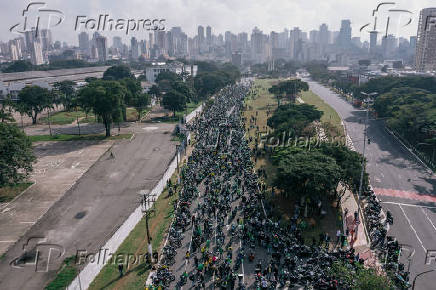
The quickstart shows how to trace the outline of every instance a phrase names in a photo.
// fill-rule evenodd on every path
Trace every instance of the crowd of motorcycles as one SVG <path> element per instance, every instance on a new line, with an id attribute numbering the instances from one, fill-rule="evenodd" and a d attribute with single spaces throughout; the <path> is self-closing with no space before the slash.
<path id="1" fill-rule="evenodd" d="M 351 289 L 351 286 L 340 280 L 330 269 L 335 261 L 342 261 L 352 268 L 364 262 L 355 254 L 353 249 L 338 249 L 333 251 L 317 245 L 305 246 L 298 227 L 284 227 L 270 218 L 271 213 L 265 199 L 265 186 L 257 176 L 251 156 L 252 152 L 246 139 L 244 119 L 241 114 L 244 107 L 244 98 L 253 91 L 252 81 L 246 80 L 222 89 L 200 115 L 187 127 L 194 135 L 192 153 L 180 172 L 180 183 L 179 198 L 175 207 L 174 218 L 169 230 L 167 242 L 162 250 L 157 268 L 152 278 L 153 286 L 168 289 L 203 289 L 207 288 L 224 289 L 274 289 L 278 288 Z M 381 208 L 373 193 L 368 189 L 365 196 L 368 206 L 364 209 L 372 242 L 372 247 L 381 253 L 386 261 L 387 271 L 392 271 L 406 289 L 408 278 L 403 266 L 398 262 L 399 246 L 395 240 L 386 236 L 385 222 L 381 222 Z"/>

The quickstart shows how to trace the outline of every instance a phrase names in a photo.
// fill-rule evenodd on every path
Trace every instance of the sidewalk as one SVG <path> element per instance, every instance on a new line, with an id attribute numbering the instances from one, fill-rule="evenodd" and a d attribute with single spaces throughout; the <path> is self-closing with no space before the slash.
<path id="1" fill-rule="evenodd" d="M 338 191 L 346 190 L 341 200 L 341 209 L 343 214 L 344 228 L 344 233 L 348 228 L 349 234 L 347 237 L 348 244 L 354 248 L 359 247 L 367 247 L 369 248 L 364 226 L 362 220 L 363 222 L 363 217 L 361 212 L 357 222 L 354 217 L 355 212 L 358 212 L 358 205 L 356 200 L 352 192 L 347 189 L 341 184 L 338 187 Z"/>

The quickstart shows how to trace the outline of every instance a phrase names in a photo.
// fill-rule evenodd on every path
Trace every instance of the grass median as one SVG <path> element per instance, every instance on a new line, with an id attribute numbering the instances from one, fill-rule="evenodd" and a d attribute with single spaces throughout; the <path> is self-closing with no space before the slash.
<path id="1" fill-rule="evenodd" d="M 248 97 L 245 101 L 246 109 L 243 113 L 246 120 L 246 126 L 247 138 L 252 137 L 251 148 L 255 147 L 256 128 L 250 127 L 250 121 L 251 117 L 255 117 L 260 132 L 267 132 L 273 130 L 267 126 L 267 121 L 277 107 L 277 99 L 268 90 L 271 86 L 279 81 L 278 79 L 256 79 L 254 85 L 255 94 Z M 305 219 L 304 224 L 306 225 L 303 232 L 303 237 L 309 245 L 312 241 L 312 238 L 318 238 L 320 233 L 328 232 L 332 238 L 340 226 L 340 222 L 338 219 L 338 212 L 336 208 L 331 206 L 326 206 L 326 215 L 322 218 L 317 216 Z M 340 118 L 336 111 L 322 100 L 319 96 L 310 91 L 300 93 L 301 99 L 306 103 L 314 106 L 323 113 L 321 121 L 328 137 L 344 136 Z M 276 191 L 274 195 L 269 192 L 267 197 L 271 205 L 273 206 L 274 218 L 282 221 L 286 226 L 292 217 L 295 206 L 300 200 L 292 197 L 285 197 Z M 255 165 L 257 169 L 264 169 L 267 175 L 266 182 L 267 186 L 271 188 L 275 179 L 276 169 L 269 158 L 267 154 L 258 157 Z"/>
<path id="2" fill-rule="evenodd" d="M 301 93 L 301 99 L 306 103 L 315 106 L 319 110 L 323 112 L 323 116 L 321 117 L 321 121 L 328 137 L 344 137 L 344 131 L 341 123 L 341 119 L 337 112 L 329 105 L 317 95 L 311 91 L 306 91 Z"/>

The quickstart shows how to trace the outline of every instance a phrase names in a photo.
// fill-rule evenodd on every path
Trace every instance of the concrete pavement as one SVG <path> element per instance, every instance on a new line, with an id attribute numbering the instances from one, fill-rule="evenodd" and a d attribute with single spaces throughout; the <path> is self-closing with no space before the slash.
<path id="1" fill-rule="evenodd" d="M 139 201 L 138 191 L 144 189 L 152 189 L 166 169 L 175 152 L 175 145 L 170 140 L 174 125 L 170 124 L 147 124 L 139 123 L 132 127 L 136 137 L 131 141 L 123 139 L 112 148 L 115 158 L 111 158 L 109 153 L 105 154 L 68 192 L 59 199 L 35 225 L 13 246 L 6 253 L 0 261 L 0 289 L 42 289 L 48 282 L 54 278 L 63 260 L 76 254 L 79 249 L 94 253 L 98 250 L 138 205 Z M 53 248 L 54 252 L 47 252 Z M 25 250 L 27 254 L 23 255 Z"/>

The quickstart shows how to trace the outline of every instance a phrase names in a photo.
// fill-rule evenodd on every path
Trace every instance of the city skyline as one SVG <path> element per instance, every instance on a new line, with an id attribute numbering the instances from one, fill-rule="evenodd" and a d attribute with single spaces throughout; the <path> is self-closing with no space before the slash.
<path id="1" fill-rule="evenodd" d="M 312 0 L 304 1 L 271 1 L 267 3 L 248 1 L 239 1 L 235 3 L 228 1 L 208 1 L 207 4 L 196 0 L 189 3 L 182 1 L 156 1 L 152 0 L 145 3 L 138 1 L 129 2 L 129 7 L 120 7 L 124 4 L 111 1 L 86 3 L 82 0 L 74 1 L 74 7 L 69 3 L 58 1 L 46 1 L 47 7 L 51 9 L 57 9 L 64 12 L 65 16 L 64 22 L 52 29 L 53 39 L 63 41 L 76 46 L 78 45 L 77 34 L 84 30 L 74 31 L 76 16 L 82 16 L 98 18 L 100 14 L 115 18 L 134 19 L 144 18 L 157 19 L 164 19 L 167 32 L 172 26 L 180 26 L 191 37 L 197 34 L 198 25 L 211 26 L 214 34 L 219 35 L 231 30 L 232 33 L 249 32 L 256 26 L 266 34 L 272 31 L 280 32 L 284 29 L 290 30 L 297 27 L 306 32 L 319 28 L 322 23 L 326 23 L 331 31 L 339 31 L 342 19 L 350 19 L 353 37 L 360 37 L 364 40 L 369 40 L 369 33 L 359 31 L 360 27 L 372 21 L 371 12 L 381 2 L 377 1 L 371 1 L 352 3 L 342 0 L 333 0 L 326 3 L 316 3 Z M 422 8 L 434 6 L 434 1 L 422 0 L 411 2 L 401 0 L 396 2 L 395 8 L 405 9 L 411 12 L 412 23 L 404 27 L 406 15 L 391 15 L 391 32 L 397 37 L 408 37 L 416 34 L 419 16 L 419 12 Z M 3 12 L 0 22 L 3 28 L 0 33 L 0 41 L 7 41 L 17 37 L 18 35 L 9 31 L 10 27 L 22 20 L 22 11 L 30 1 L 18 1 L 8 4 L 7 14 Z M 135 36 L 138 40 L 147 39 L 148 31 L 139 31 L 127 35 L 122 32 L 102 32 L 106 37 L 121 36 L 124 42 L 130 41 L 131 36 Z M 387 13 L 379 13 L 379 20 L 387 17 Z M 87 31 L 90 35 L 94 31 Z M 318 11 L 324 11 L 321 15 Z"/>

